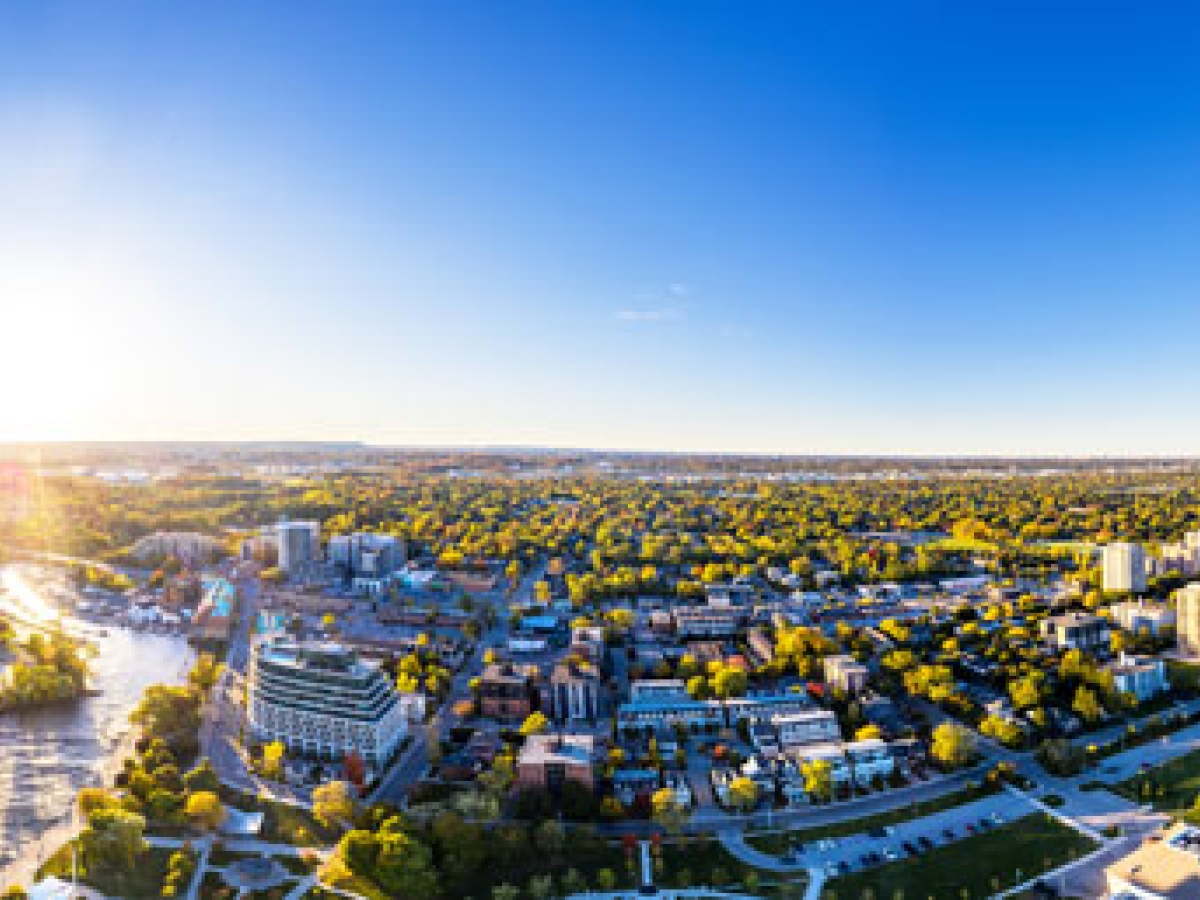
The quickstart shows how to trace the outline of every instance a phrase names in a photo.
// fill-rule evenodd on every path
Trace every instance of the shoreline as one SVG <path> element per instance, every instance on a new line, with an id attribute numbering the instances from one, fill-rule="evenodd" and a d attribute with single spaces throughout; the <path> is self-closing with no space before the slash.
<path id="1" fill-rule="evenodd" d="M 0 869 L 0 891 L 16 884 L 27 889 L 34 883 L 39 868 L 56 852 L 79 835 L 84 823 L 77 818 L 74 797 L 70 808 L 66 813 L 67 821 L 53 825 L 43 833 L 37 841 L 28 843 L 13 861 Z M 90 782 L 86 787 L 106 787 L 121 770 L 125 760 L 134 752 L 137 739 L 136 730 L 130 725 L 116 742 L 95 771 Z"/>

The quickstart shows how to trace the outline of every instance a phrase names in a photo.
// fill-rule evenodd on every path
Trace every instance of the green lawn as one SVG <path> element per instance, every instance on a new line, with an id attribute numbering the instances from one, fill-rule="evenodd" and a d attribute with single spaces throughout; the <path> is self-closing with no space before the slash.
<path id="1" fill-rule="evenodd" d="M 1200 749 L 1174 759 L 1145 773 L 1136 775 L 1111 787 L 1114 792 L 1137 802 L 1150 802 L 1157 809 L 1178 816 L 1192 816 L 1194 803 L 1200 792 Z"/>
<path id="2" fill-rule="evenodd" d="M 80 883 L 92 887 L 108 896 L 139 900 L 143 898 L 158 898 L 167 872 L 169 858 L 176 851 L 166 848 L 148 848 L 138 858 L 138 862 L 133 871 L 123 874 L 99 867 L 91 871 L 81 864 L 78 873 Z M 38 879 L 52 875 L 69 881 L 72 871 L 71 842 L 63 845 L 38 871 Z"/>
<path id="3" fill-rule="evenodd" d="M 801 873 L 787 879 L 787 885 L 781 882 L 780 876 L 747 866 L 728 853 L 718 842 L 707 838 L 693 838 L 684 843 L 665 843 L 661 850 L 661 864 L 656 867 L 656 877 L 661 887 L 687 887 L 702 885 L 737 890 L 743 887 L 747 893 L 772 900 L 802 896 L 805 876 Z M 568 869 L 575 869 L 585 880 L 589 888 L 597 889 L 599 869 L 607 868 L 616 876 L 618 888 L 636 888 L 638 867 L 636 851 L 633 859 L 627 858 L 622 845 L 601 841 L 580 851 L 569 844 L 557 861 L 538 858 L 495 870 L 481 871 L 471 882 L 452 893 L 443 884 L 442 899 L 447 900 L 488 900 L 496 886 L 506 883 L 524 889 L 532 876 L 551 875 L 554 881 L 555 896 L 561 896 L 564 875 Z M 387 900 L 388 894 L 367 879 L 355 877 L 337 883 L 338 887 L 347 889 L 370 900 Z"/>
<path id="4" fill-rule="evenodd" d="M 848 836 L 926 816 L 965 804 L 996 792 L 996 788 L 989 785 L 978 787 L 965 788 L 931 800 L 906 805 L 886 812 L 829 825 L 783 832 L 767 833 L 747 836 L 747 843 L 759 850 L 778 855 L 796 842 L 808 843 L 815 840 Z"/>
<path id="5" fill-rule="evenodd" d="M 827 883 L 823 897 L 827 900 L 858 900 L 866 896 L 888 898 L 901 895 L 922 900 L 964 900 L 989 897 L 1003 887 L 1008 887 L 1052 869 L 1091 850 L 1093 842 L 1049 816 L 1038 812 L 985 834 L 965 839 L 914 858 L 907 859 L 875 869 L 838 878 Z"/>
<path id="6" fill-rule="evenodd" d="M 326 828 L 317 822 L 310 811 L 266 798 L 262 798 L 229 789 L 222 785 L 219 792 L 223 802 L 243 811 L 264 811 L 263 829 L 259 837 L 263 840 L 274 843 L 284 843 L 307 847 L 329 846 L 339 840 L 340 834 L 336 829 Z"/>

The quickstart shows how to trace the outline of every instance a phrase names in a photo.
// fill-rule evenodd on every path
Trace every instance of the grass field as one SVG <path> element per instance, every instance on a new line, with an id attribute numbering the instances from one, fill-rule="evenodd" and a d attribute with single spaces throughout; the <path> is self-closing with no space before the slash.
<path id="1" fill-rule="evenodd" d="M 1158 810 L 1200 821 L 1193 809 L 1197 797 L 1200 793 L 1200 749 L 1181 756 L 1162 765 L 1112 786 L 1113 792 L 1140 803 L 1150 802 Z"/>
<path id="2" fill-rule="evenodd" d="M 160 897 L 170 858 L 174 850 L 163 848 L 148 848 L 138 858 L 138 863 L 131 872 L 123 874 L 99 867 L 93 871 L 81 866 L 78 873 L 80 883 L 93 888 L 110 897 L 137 900 Z M 71 850 L 72 843 L 66 843 L 38 871 L 38 879 L 51 875 L 70 880 L 72 871 Z"/>
<path id="3" fill-rule="evenodd" d="M 864 897 L 887 898 L 901 895 L 919 900 L 979 900 L 1052 869 L 1091 850 L 1093 842 L 1049 816 L 1039 813 L 1018 820 L 988 833 L 963 840 L 919 856 L 829 881 L 823 896 L 826 900 L 859 900 Z"/>
<path id="4" fill-rule="evenodd" d="M 824 838 L 834 838 L 863 833 L 873 829 L 908 821 L 960 806 L 996 792 L 996 788 L 989 786 L 962 789 L 932 800 L 906 805 L 890 811 L 824 826 L 747 836 L 747 843 L 759 850 L 778 855 L 797 842 L 806 843 Z"/>

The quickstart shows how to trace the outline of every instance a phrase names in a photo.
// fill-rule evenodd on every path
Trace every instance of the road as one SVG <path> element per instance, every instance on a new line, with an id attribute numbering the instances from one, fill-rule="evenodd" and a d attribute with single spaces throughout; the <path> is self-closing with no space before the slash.
<path id="1" fill-rule="evenodd" d="M 412 786 L 422 777 L 429 765 L 428 741 L 432 735 L 440 742 L 461 719 L 453 709 L 460 702 L 471 698 L 470 681 L 482 671 L 484 654 L 489 650 L 504 647 L 508 637 L 508 606 L 510 602 L 532 596 L 534 584 L 544 576 L 546 564 L 540 564 L 524 577 L 511 597 L 501 589 L 480 596 L 485 602 L 490 603 L 495 614 L 493 626 L 478 639 L 472 652 L 453 679 L 445 701 L 422 728 L 414 730 L 411 742 L 397 761 L 385 774 L 369 798 L 371 802 L 384 801 L 401 804 Z"/>
<path id="2" fill-rule="evenodd" d="M 254 621 L 257 615 L 261 589 L 257 578 L 240 579 L 237 584 L 239 591 L 238 617 L 231 631 L 225 668 L 205 707 L 200 735 L 201 751 L 211 762 L 219 778 L 227 785 L 244 791 L 256 792 L 261 784 L 247 768 L 240 752 L 240 740 L 245 718 L 241 701 L 248 669 Z"/>

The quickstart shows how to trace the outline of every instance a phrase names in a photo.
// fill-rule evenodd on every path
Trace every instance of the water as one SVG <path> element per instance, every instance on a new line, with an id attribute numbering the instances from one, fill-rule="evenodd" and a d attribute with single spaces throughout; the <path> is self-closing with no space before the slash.
<path id="1" fill-rule="evenodd" d="M 155 683 L 180 682 L 193 661 L 193 653 L 182 637 L 138 633 L 114 627 L 104 636 L 89 636 L 98 653 L 90 662 L 90 686 L 100 693 L 74 702 L 33 711 L 0 714 L 0 869 L 13 860 L 19 850 L 39 840 L 44 832 L 69 817 L 76 791 L 82 787 L 97 784 L 100 772 L 129 729 L 128 716 L 146 687 Z"/>

